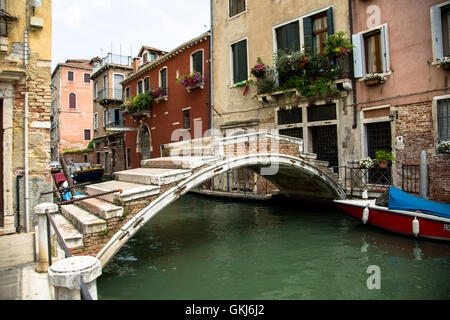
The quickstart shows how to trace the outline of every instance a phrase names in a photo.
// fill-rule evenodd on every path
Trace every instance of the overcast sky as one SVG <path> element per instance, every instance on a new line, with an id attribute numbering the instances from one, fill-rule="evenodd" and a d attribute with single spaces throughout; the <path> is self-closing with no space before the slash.
<path id="1" fill-rule="evenodd" d="M 51 2 L 53 7 L 52 50 L 52 71 L 58 63 L 64 62 L 68 59 L 90 59 L 96 56 L 105 56 L 109 51 L 118 54 L 136 56 L 142 45 L 154 47 L 165 51 L 169 51 L 209 30 L 210 26 L 210 0 L 66 0 L 56 0 Z"/>

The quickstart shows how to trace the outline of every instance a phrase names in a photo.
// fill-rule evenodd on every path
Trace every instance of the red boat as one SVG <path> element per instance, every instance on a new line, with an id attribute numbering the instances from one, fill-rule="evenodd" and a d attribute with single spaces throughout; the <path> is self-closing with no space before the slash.
<path id="1" fill-rule="evenodd" d="M 389 207 L 383 207 L 375 204 L 376 200 L 335 200 L 334 203 L 342 210 L 365 224 L 372 225 L 390 231 L 401 234 L 438 240 L 450 241 L 450 205 L 439 203 L 418 198 L 391 187 L 389 197 Z"/>

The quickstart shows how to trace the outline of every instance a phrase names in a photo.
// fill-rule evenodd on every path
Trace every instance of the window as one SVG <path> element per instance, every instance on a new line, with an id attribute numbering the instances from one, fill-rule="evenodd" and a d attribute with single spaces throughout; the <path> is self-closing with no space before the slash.
<path id="1" fill-rule="evenodd" d="M 150 58 L 151 56 L 151 60 L 156 60 L 156 53 L 152 52 L 151 51 Z"/>
<path id="2" fill-rule="evenodd" d="M 302 123 L 302 109 L 300 108 L 291 108 L 293 109 L 280 110 L 277 112 L 278 120 L 278 125 L 292 124 L 295 123 Z"/>
<path id="3" fill-rule="evenodd" d="M 243 40 L 231 45 L 232 55 L 232 68 L 233 74 L 232 78 L 234 84 L 244 81 L 248 79 L 248 70 L 247 47 L 247 40 Z"/>
<path id="4" fill-rule="evenodd" d="M 167 68 L 164 68 L 160 70 L 160 87 L 162 87 L 166 92 L 167 86 Z"/>
<path id="5" fill-rule="evenodd" d="M 118 109 L 111 109 L 110 112 L 110 118 L 109 125 L 116 126 L 122 126 L 124 121 L 123 117 L 122 110 Z"/>
<path id="6" fill-rule="evenodd" d="M 91 139 L 91 130 L 89 129 L 84 129 L 84 140 L 86 141 L 90 141 Z"/>
<path id="7" fill-rule="evenodd" d="M 91 79 L 90 80 L 91 75 L 88 73 L 84 73 L 84 83 L 90 83 Z"/>
<path id="8" fill-rule="evenodd" d="M 439 5 L 431 7 L 432 31 L 433 50 L 435 59 L 440 59 L 444 57 L 449 57 L 450 55 L 450 1 L 448 1 Z"/>
<path id="9" fill-rule="evenodd" d="M 388 36 L 387 25 L 383 25 L 377 29 L 357 34 L 352 36 L 352 40 L 354 45 L 353 53 L 354 61 L 354 72 L 356 79 L 364 76 L 368 73 L 387 73 L 390 69 L 390 65 L 388 45 Z"/>
<path id="10" fill-rule="evenodd" d="M 144 53 L 143 56 L 143 63 L 146 63 L 148 60 L 148 53 Z"/>
<path id="11" fill-rule="evenodd" d="M 96 164 L 99 164 L 97 165 L 101 164 L 101 154 L 102 153 L 98 152 L 96 154 Z"/>
<path id="12" fill-rule="evenodd" d="M 438 137 L 438 141 L 450 141 L 450 99 L 440 99 L 442 100 L 438 100 L 437 107 L 437 119 Z"/>
<path id="13" fill-rule="evenodd" d="M 94 130 L 97 129 L 98 129 L 98 113 L 95 113 L 94 116 L 94 121 L 93 119 L 94 125 Z"/>
<path id="14" fill-rule="evenodd" d="M 333 8 L 331 7 L 325 11 L 314 15 L 303 18 L 304 36 L 304 42 L 305 50 L 311 52 L 319 53 L 323 53 L 324 48 L 324 44 L 328 37 L 330 35 L 334 33 Z"/>
<path id="15" fill-rule="evenodd" d="M 150 89 L 150 77 L 146 77 L 144 80 L 144 92 L 148 92 Z"/>
<path id="16" fill-rule="evenodd" d="M 198 51 L 194 53 L 193 53 L 191 57 L 192 61 L 192 72 L 200 72 L 203 76 L 203 51 Z"/>
<path id="17" fill-rule="evenodd" d="M 277 50 L 282 50 L 286 52 L 291 51 L 291 50 L 296 51 L 300 50 L 300 41 L 299 20 L 294 22 L 290 23 L 277 28 L 275 30 L 277 45 Z"/>
<path id="18" fill-rule="evenodd" d="M 189 129 L 190 127 L 190 110 L 188 109 L 184 110 L 183 111 L 183 128 L 185 129 Z"/>
<path id="19" fill-rule="evenodd" d="M 108 123 L 108 115 L 109 113 L 107 109 L 105 110 L 104 111 L 104 124 L 105 128 Z"/>
<path id="20" fill-rule="evenodd" d="M 298 138 L 303 139 L 303 128 L 290 128 L 286 129 L 280 129 L 278 134 L 283 135 Z"/>
<path id="21" fill-rule="evenodd" d="M 139 82 L 138 80 L 137 87 L 137 94 L 142 94 L 143 92 L 143 84 L 141 79 Z"/>
<path id="22" fill-rule="evenodd" d="M 70 81 L 74 81 L 74 72 L 72 71 L 68 71 L 67 74 L 67 80 Z"/>
<path id="23" fill-rule="evenodd" d="M 336 120 L 337 118 L 336 108 L 336 104 L 329 104 L 327 105 L 311 106 L 307 108 L 307 112 L 308 120 L 309 122 L 322 121 Z"/>
<path id="24" fill-rule="evenodd" d="M 76 95 L 75 93 L 70 93 L 69 96 L 69 108 L 72 109 L 76 109 L 77 106 Z"/>
<path id="25" fill-rule="evenodd" d="M 96 80 L 94 83 L 94 99 L 97 99 L 98 97 L 98 84 Z"/>
<path id="26" fill-rule="evenodd" d="M 127 87 L 125 90 L 125 96 L 126 98 L 130 98 L 130 87 Z"/>
<path id="27" fill-rule="evenodd" d="M 245 11 L 246 11 L 246 0 L 229 0 L 229 17 L 232 17 L 236 15 Z"/>

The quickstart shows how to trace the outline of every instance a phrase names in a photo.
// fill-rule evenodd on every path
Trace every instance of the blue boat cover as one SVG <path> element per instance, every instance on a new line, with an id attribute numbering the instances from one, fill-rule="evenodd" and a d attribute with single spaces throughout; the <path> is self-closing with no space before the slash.
<path id="1" fill-rule="evenodd" d="M 404 192 L 399 189 L 390 186 L 389 195 L 389 209 L 394 210 L 399 210 L 410 211 L 414 212 L 419 211 L 424 213 L 446 218 L 450 219 L 450 204 L 446 204 L 423 199 L 409 194 Z"/>

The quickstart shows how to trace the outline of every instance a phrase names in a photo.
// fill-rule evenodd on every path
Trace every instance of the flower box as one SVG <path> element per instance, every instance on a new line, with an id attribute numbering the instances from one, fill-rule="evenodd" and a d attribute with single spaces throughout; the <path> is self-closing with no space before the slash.
<path id="1" fill-rule="evenodd" d="M 437 146 L 437 151 L 442 154 L 450 154 L 450 141 L 441 141 Z"/>
<path id="2" fill-rule="evenodd" d="M 187 86 L 185 87 L 188 93 L 189 91 L 189 93 L 193 90 L 198 88 L 203 89 L 204 89 L 204 82 L 200 82 L 202 83 L 198 83 L 191 86 Z"/>
<path id="3" fill-rule="evenodd" d="M 365 80 L 365 85 L 368 86 L 373 86 L 377 85 L 381 83 L 381 79 L 376 78 L 374 79 Z"/>

